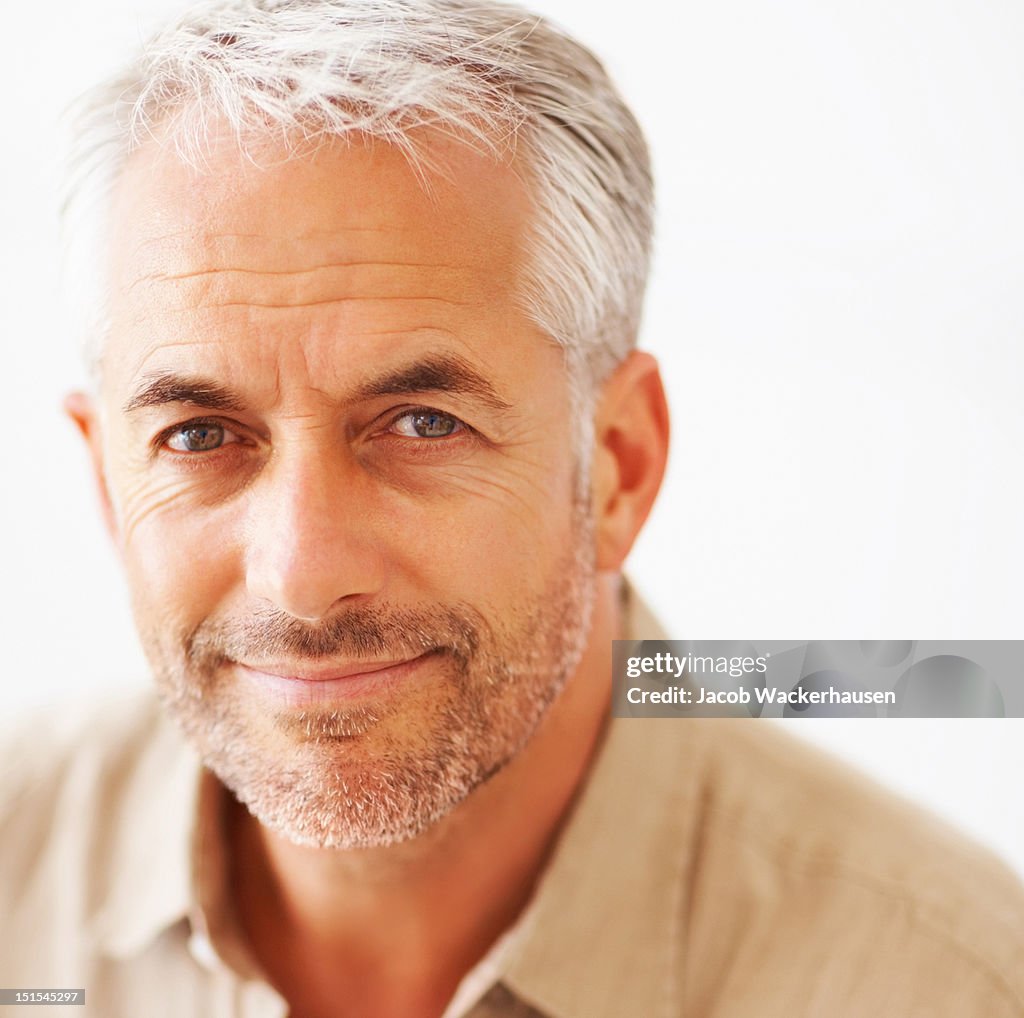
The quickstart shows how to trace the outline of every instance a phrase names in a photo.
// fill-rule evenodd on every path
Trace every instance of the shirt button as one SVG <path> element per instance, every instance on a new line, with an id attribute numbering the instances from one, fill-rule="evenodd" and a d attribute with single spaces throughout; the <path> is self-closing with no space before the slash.
<path id="1" fill-rule="evenodd" d="M 203 932 L 194 932 L 189 939 L 188 948 L 192 956 L 199 964 L 208 969 L 212 969 L 218 964 L 218 958 L 208 937 Z"/>

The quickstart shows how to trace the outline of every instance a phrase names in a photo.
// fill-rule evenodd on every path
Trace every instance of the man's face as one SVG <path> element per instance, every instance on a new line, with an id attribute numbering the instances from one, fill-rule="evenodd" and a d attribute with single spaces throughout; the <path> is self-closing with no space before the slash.
<path id="1" fill-rule="evenodd" d="M 135 153 L 115 197 L 110 320 L 101 395 L 102 461 L 139 630 L 163 696 L 213 769 L 262 822 L 300 843 L 336 846 L 384 844 L 422 832 L 519 751 L 577 663 L 587 640 L 595 574 L 589 512 L 576 493 L 576 457 L 562 354 L 516 307 L 528 197 L 516 175 L 453 142 L 433 141 L 427 190 L 400 155 L 386 145 L 341 144 L 295 161 L 264 151 L 257 167 L 225 142 L 198 173 L 155 146 Z"/>

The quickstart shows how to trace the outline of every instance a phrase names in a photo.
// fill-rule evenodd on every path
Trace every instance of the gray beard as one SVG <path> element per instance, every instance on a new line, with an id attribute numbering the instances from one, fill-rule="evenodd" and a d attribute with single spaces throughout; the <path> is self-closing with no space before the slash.
<path id="1" fill-rule="evenodd" d="M 156 636 L 143 637 L 163 702 L 199 752 L 205 764 L 262 824 L 298 845 L 340 849 L 385 846 L 419 836 L 441 819 L 522 751 L 581 659 L 589 635 L 595 596 L 592 527 L 577 517 L 571 551 L 555 569 L 546 589 L 532 602 L 507 609 L 500 626 L 469 605 L 438 606 L 427 611 L 402 609 L 384 604 L 350 608 L 321 623 L 309 624 L 275 610 L 260 611 L 243 620 L 206 621 L 172 647 Z M 262 710 L 225 675 L 224 666 L 233 660 L 359 658 L 399 659 L 429 653 L 430 690 L 444 692 L 423 702 L 422 690 L 406 689 L 376 705 L 270 712 Z M 390 729 L 402 714 L 406 723 L 399 733 Z"/>

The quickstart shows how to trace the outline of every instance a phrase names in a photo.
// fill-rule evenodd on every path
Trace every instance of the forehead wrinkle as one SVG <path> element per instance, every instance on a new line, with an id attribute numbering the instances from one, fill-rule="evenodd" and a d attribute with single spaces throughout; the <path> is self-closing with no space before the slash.
<path id="1" fill-rule="evenodd" d="M 395 301 L 410 302 L 435 302 L 458 307 L 478 307 L 483 305 L 484 301 L 460 301 L 444 297 L 404 296 L 370 297 L 359 296 L 325 298 L 321 300 L 278 303 L 268 303 L 245 300 L 203 304 L 204 307 L 218 308 L 231 307 L 249 307 L 265 309 L 294 309 L 327 305 L 366 302 L 391 302 Z"/>
<path id="2" fill-rule="evenodd" d="M 467 268 L 465 264 L 427 261 L 403 261 L 387 259 L 357 259 L 345 261 L 333 260 L 305 267 L 281 269 L 271 268 L 258 268 L 234 265 L 215 266 L 178 272 L 159 269 L 136 274 L 134 279 L 123 288 L 126 293 L 143 284 L 150 283 L 199 281 L 209 277 L 238 275 L 277 278 L 299 278 L 333 270 L 365 268 L 396 268 L 427 269 L 446 272 L 465 272 Z"/>
<path id="3" fill-rule="evenodd" d="M 405 239 L 410 230 L 402 225 L 365 227 L 345 224 L 333 227 L 293 234 L 276 232 L 240 233 L 194 228 L 162 233 L 156 236 L 135 237 L 125 260 L 129 263 L 141 263 L 147 270 L 144 275 L 157 274 L 170 262 L 180 261 L 186 264 L 199 253 L 201 257 L 237 264 L 237 269 L 244 272 L 253 255 L 268 262 L 268 273 L 287 270 L 294 261 L 300 261 L 315 247 L 320 255 L 309 269 L 359 263 L 360 259 L 350 260 L 350 235 L 375 235 L 393 239 L 392 248 L 394 257 L 383 259 L 390 264 L 415 266 L 419 264 L 462 270 L 471 266 L 446 261 L 447 250 L 442 246 L 437 249 L 438 259 L 421 263 L 407 259 Z"/>
<path id="4" fill-rule="evenodd" d="M 208 265 L 192 267 L 162 266 L 138 275 L 121 288 L 121 298 L 130 304 L 152 300 L 152 294 L 161 294 L 156 301 L 166 306 L 205 307 L 210 308 L 244 306 L 267 308 L 313 307 L 350 301 L 431 302 L 454 307 L 480 307 L 492 297 L 497 279 L 475 280 L 467 267 L 450 263 L 436 263 L 429 261 L 394 261 L 385 258 L 352 260 L 289 268 Z"/>
<path id="5" fill-rule="evenodd" d="M 420 262 L 381 260 L 355 260 L 351 261 L 333 261 L 295 269 L 261 269 L 232 266 L 216 267 L 175 274 L 160 271 L 144 274 L 136 279 L 131 286 L 147 281 L 179 281 L 221 273 L 229 273 L 272 276 L 299 276 L 336 268 L 349 268 L 358 266 L 460 269 L 465 269 L 464 265 L 452 263 Z"/>

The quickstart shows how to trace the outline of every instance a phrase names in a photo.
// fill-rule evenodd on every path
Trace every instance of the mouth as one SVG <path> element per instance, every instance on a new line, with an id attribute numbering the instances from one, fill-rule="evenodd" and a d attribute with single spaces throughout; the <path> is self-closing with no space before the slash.
<path id="1" fill-rule="evenodd" d="M 415 657 L 406 659 L 317 663 L 313 664 L 281 661 L 255 664 L 237 661 L 230 663 L 241 680 L 260 694 L 288 707 L 301 708 L 378 697 L 391 691 L 418 671 L 437 652 L 429 651 Z"/>

